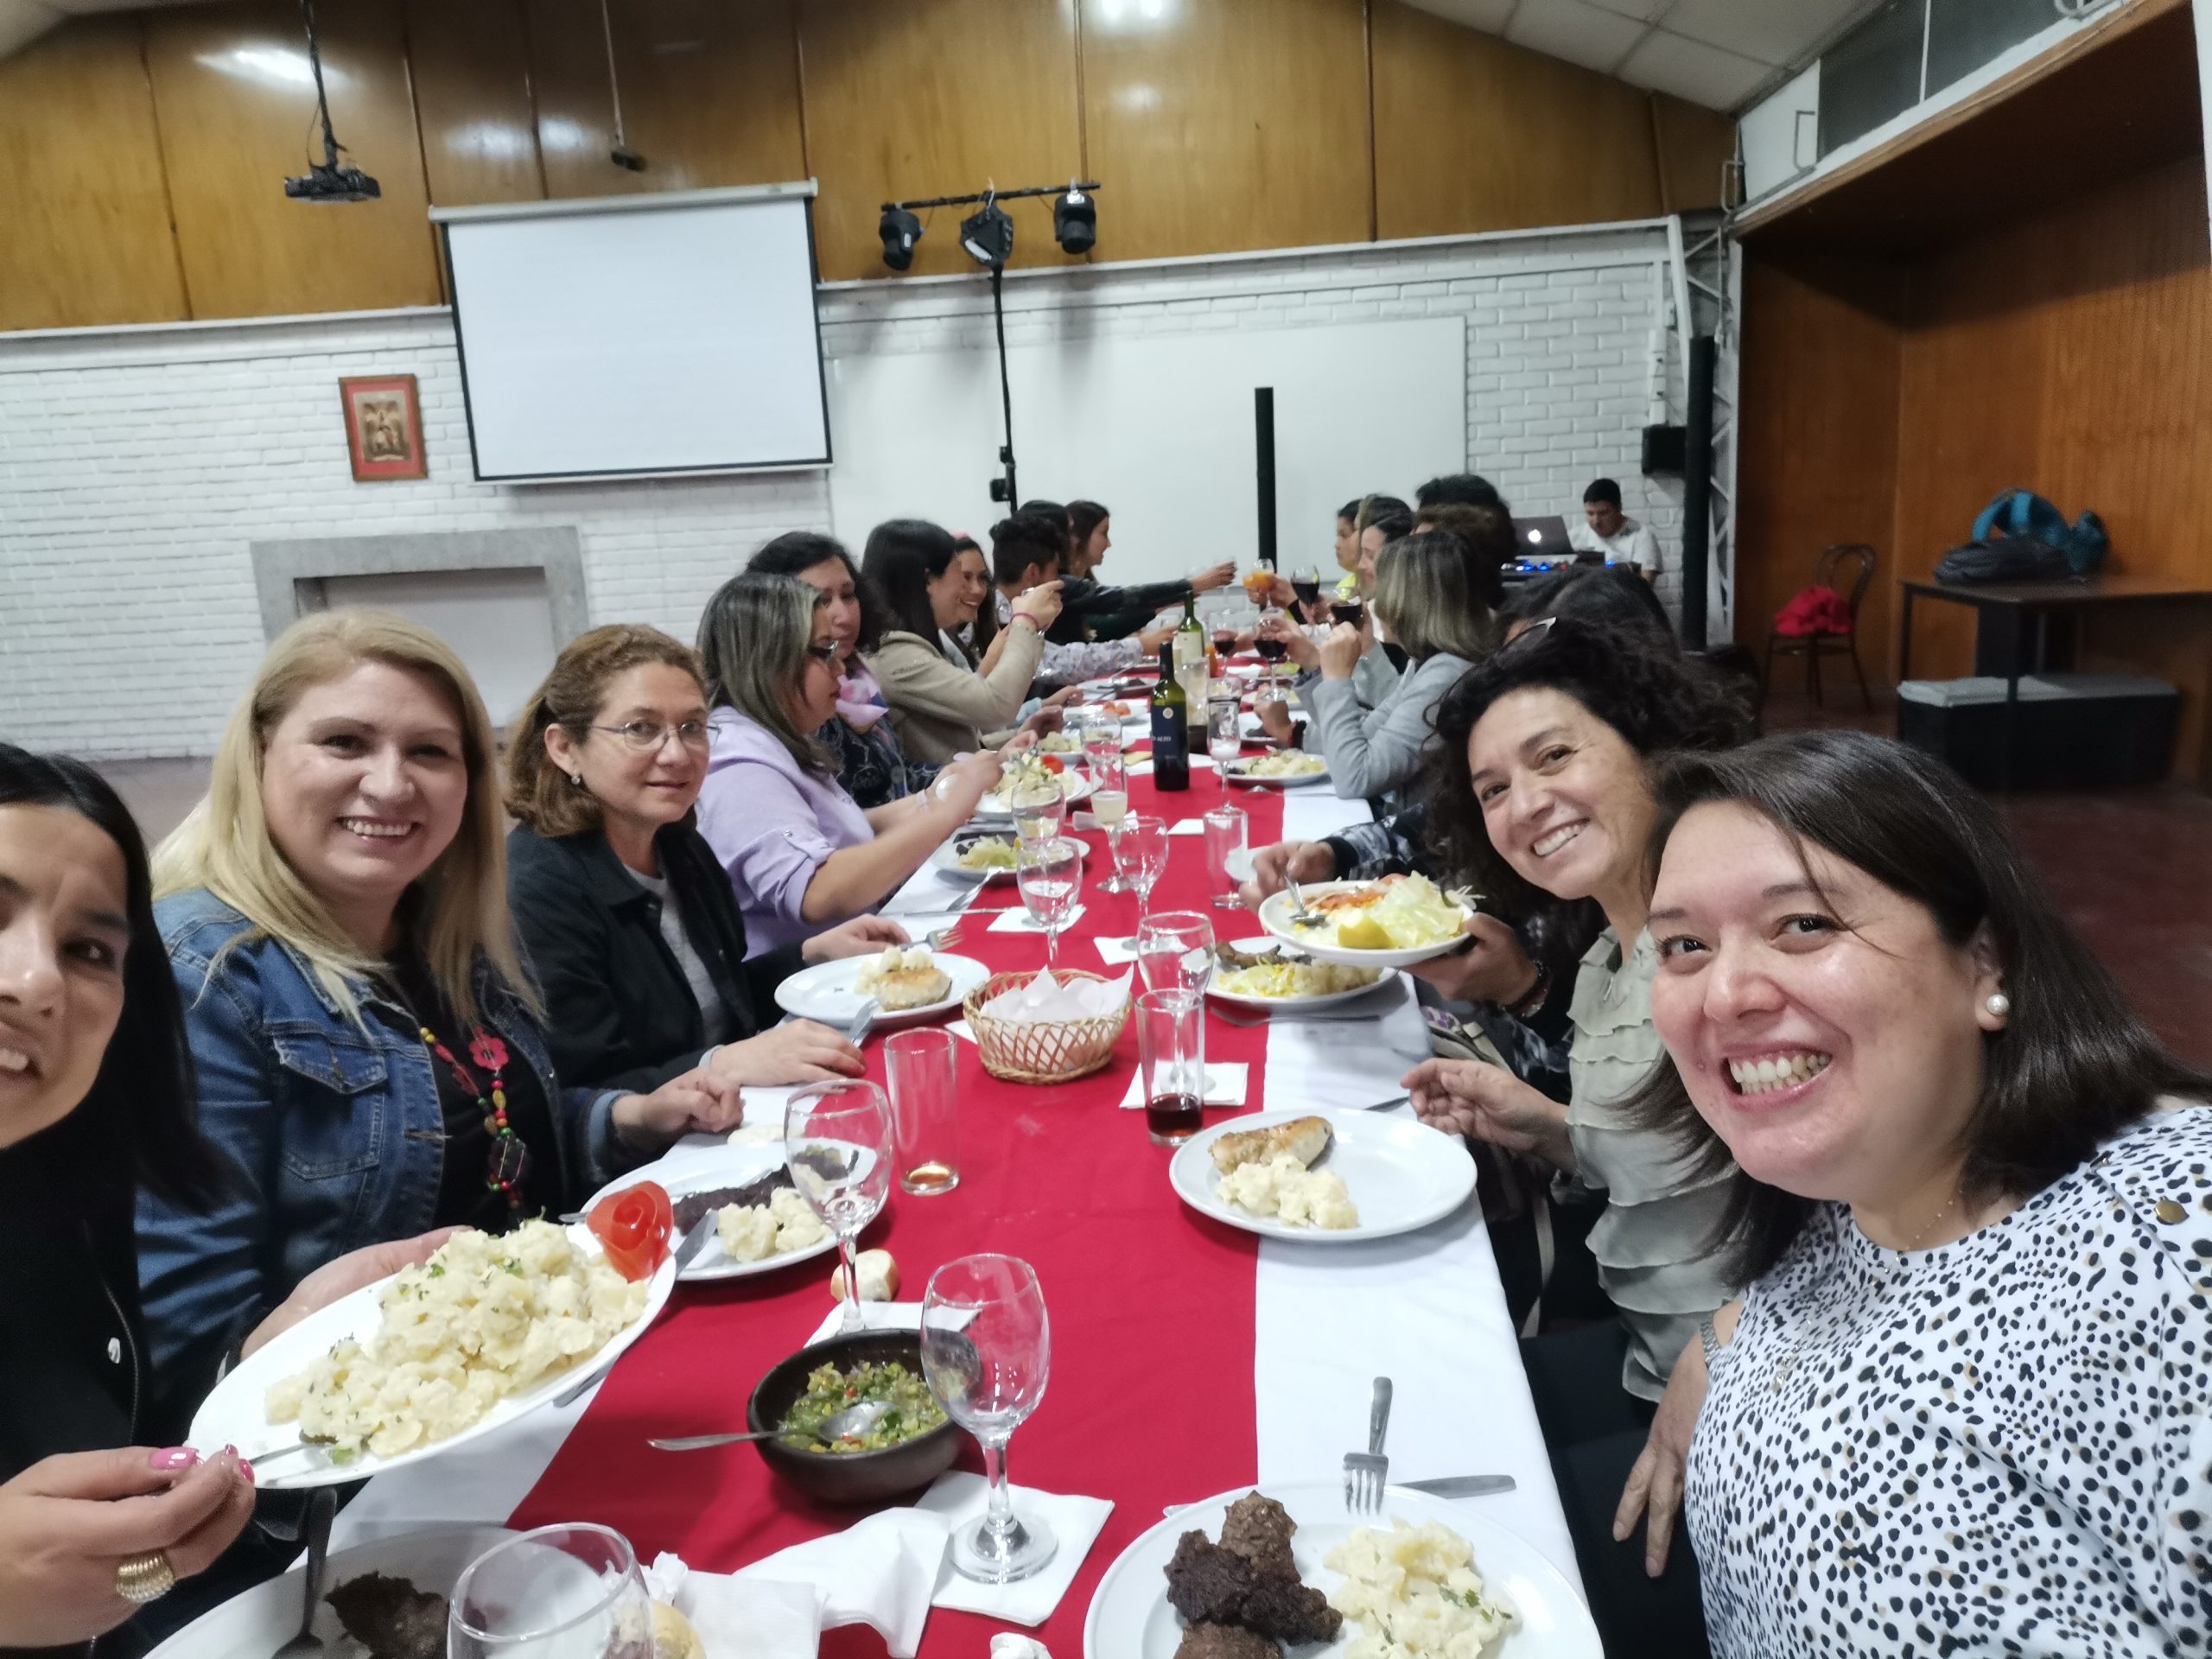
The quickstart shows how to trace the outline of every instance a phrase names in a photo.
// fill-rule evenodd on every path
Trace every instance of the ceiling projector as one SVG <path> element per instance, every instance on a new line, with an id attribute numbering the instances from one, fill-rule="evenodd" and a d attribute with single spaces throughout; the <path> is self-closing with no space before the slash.
<path id="1" fill-rule="evenodd" d="M 315 202 L 359 202 L 380 198 L 380 188 L 377 181 L 353 165 L 336 165 L 334 162 L 312 165 L 306 175 L 285 179 L 284 188 L 288 198 Z"/>

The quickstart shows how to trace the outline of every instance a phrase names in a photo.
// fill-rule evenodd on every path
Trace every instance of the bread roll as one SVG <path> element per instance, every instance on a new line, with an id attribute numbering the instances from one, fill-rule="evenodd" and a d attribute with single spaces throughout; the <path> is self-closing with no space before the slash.
<path id="1" fill-rule="evenodd" d="M 652 1631 L 653 1659 L 709 1659 L 698 1634 L 682 1613 L 668 1604 L 657 1600 L 652 1603 Z"/>
<path id="2" fill-rule="evenodd" d="M 856 1258 L 860 1286 L 857 1300 L 861 1301 L 886 1302 L 895 1300 L 900 1282 L 897 1264 L 889 1251 L 878 1249 L 861 1251 Z M 834 1270 L 831 1287 L 834 1299 L 842 1301 L 846 1295 L 844 1269 L 842 1265 Z"/>

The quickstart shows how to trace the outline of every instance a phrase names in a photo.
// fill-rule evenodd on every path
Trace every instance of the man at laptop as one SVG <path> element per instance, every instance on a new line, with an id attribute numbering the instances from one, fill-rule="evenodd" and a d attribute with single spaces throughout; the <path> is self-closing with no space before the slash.
<path id="1" fill-rule="evenodd" d="M 1619 484 L 1609 478 L 1599 478 L 1587 487 L 1584 496 L 1585 522 L 1569 531 L 1568 543 L 1579 551 L 1599 554 L 1607 565 L 1630 565 L 1647 581 L 1655 580 L 1660 572 L 1662 554 L 1654 531 L 1623 513 Z"/>

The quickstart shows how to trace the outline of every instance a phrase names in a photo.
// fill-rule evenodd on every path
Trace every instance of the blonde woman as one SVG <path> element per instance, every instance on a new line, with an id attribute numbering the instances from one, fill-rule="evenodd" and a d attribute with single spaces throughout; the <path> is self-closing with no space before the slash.
<path id="1" fill-rule="evenodd" d="M 275 641 L 223 734 L 207 797 L 155 855 L 156 916 L 185 1007 L 204 1131 L 225 1156 L 233 1191 L 202 1214 L 150 1197 L 140 1204 L 139 1251 L 143 1308 L 156 1378 L 205 1373 L 305 1278 L 344 1253 L 454 1224 L 501 1229 L 515 1219 L 563 1210 L 690 1128 L 722 1128 L 739 1115 L 734 1086 L 695 1070 L 646 1094 L 563 1090 L 549 1058 L 542 1018 L 510 925 L 493 729 L 467 670 L 429 631 L 387 613 L 344 610 L 302 619 Z"/>

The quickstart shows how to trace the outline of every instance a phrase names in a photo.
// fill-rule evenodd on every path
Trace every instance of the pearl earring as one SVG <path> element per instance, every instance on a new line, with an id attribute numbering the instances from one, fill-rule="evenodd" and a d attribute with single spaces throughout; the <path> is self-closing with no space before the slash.
<path id="1" fill-rule="evenodd" d="M 584 785 L 580 772 L 570 774 L 572 785 L 580 788 Z"/>
<path id="2" fill-rule="evenodd" d="M 2011 1011 L 2012 1006 L 2009 997 L 2000 992 L 1992 994 L 1985 999 L 1984 1007 L 1991 1017 L 2000 1020 L 2005 1018 Z"/>

